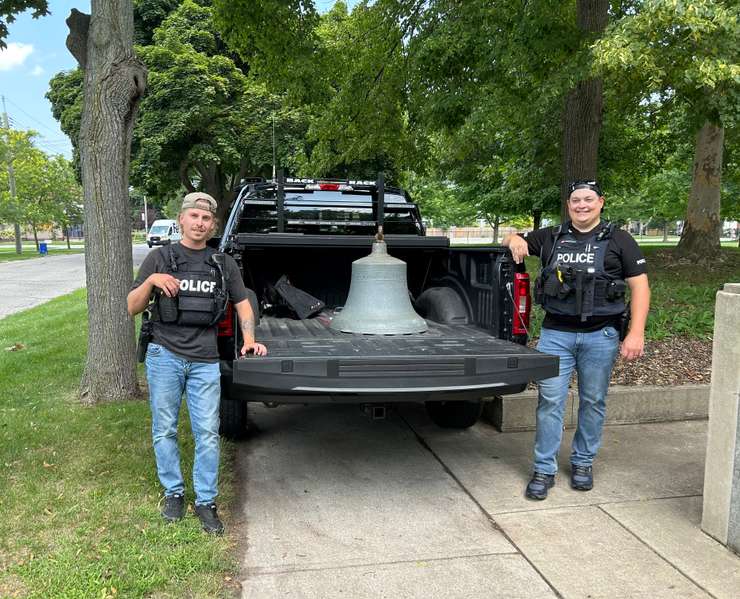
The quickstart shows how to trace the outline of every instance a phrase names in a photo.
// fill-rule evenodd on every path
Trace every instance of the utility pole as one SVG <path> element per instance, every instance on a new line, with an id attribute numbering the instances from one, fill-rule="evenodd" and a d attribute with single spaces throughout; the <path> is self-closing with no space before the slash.
<path id="1" fill-rule="evenodd" d="M 147 199 L 145 194 L 144 196 L 144 215 L 145 231 L 145 235 L 148 231 L 148 214 Z"/>
<path id="2" fill-rule="evenodd" d="M 8 173 L 9 187 L 11 202 L 15 211 L 16 207 L 16 189 L 11 142 L 10 135 L 10 130 L 6 107 L 5 98 L 3 94 L 2 98 L 3 112 L 3 122 L 7 137 L 8 143 Z M 19 256 L 22 252 L 21 233 L 20 226 L 16 219 L 14 226 L 16 252 Z"/>
<path id="3" fill-rule="evenodd" d="M 272 178 L 274 182 L 276 178 L 276 155 L 275 132 L 275 113 L 273 110 L 272 115 L 272 142 L 273 158 L 272 163 L 273 161 Z"/>

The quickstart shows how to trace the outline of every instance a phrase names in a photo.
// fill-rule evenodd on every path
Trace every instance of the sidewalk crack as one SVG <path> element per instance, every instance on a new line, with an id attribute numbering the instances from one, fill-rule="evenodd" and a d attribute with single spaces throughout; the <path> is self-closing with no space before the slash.
<path id="1" fill-rule="evenodd" d="M 373 566 L 384 566 L 446 561 L 472 559 L 488 557 L 511 556 L 519 556 L 518 552 L 509 551 L 501 553 L 485 553 L 464 555 L 422 558 L 406 559 L 383 561 L 352 564 L 331 565 L 310 567 L 296 568 L 287 567 L 272 569 L 268 567 L 252 567 L 245 570 L 246 578 L 254 576 L 264 576 L 280 574 L 287 574 L 307 572 L 315 572 L 331 570 L 342 570 L 356 568 L 363 568 Z"/>
<path id="2" fill-rule="evenodd" d="M 644 540 L 626 525 L 614 516 L 604 509 L 600 504 L 594 507 L 596 507 L 609 517 L 613 521 L 632 536 L 640 543 L 666 563 L 673 569 L 692 583 L 701 590 L 714 599 L 717 599 L 717 597 L 696 580 L 674 564 L 660 552 L 646 541 Z"/>
<path id="3" fill-rule="evenodd" d="M 399 417 L 414 435 L 421 446 L 429 452 L 432 456 L 441 466 L 445 472 L 460 488 L 468 497 L 486 518 L 493 529 L 503 535 L 506 540 L 511 544 L 522 557 L 547 585 L 558 599 L 564 599 L 563 596 L 545 575 L 521 549 L 505 530 L 499 526 L 492 515 L 483 506 L 472 493 L 444 462 L 441 458 L 431 447 L 426 441 L 416 430 L 403 414 L 397 412 Z"/>

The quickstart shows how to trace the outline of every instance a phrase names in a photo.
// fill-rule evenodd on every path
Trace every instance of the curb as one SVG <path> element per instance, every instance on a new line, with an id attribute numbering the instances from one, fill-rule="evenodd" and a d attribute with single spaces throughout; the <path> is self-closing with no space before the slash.
<path id="1" fill-rule="evenodd" d="M 606 425 L 630 424 L 707 419 L 711 385 L 706 385 L 662 386 L 610 386 L 607 400 L 607 408 Z M 537 390 L 528 390 L 521 393 L 499 397 L 493 397 L 484 404 L 484 418 L 502 432 L 527 431 L 535 429 L 535 415 L 537 404 Z M 570 389 L 568 396 L 564 420 L 565 428 L 573 428 L 577 425 L 578 403 L 578 394 L 576 389 Z"/>

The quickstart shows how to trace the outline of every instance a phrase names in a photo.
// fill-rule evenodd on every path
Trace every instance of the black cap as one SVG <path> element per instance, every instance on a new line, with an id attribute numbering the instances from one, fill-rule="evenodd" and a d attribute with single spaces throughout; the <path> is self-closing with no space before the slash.
<path id="1" fill-rule="evenodd" d="M 569 184 L 568 189 L 569 196 L 574 191 L 578 189 L 590 189 L 597 193 L 600 198 L 603 195 L 600 186 L 597 181 L 593 180 L 575 180 Z"/>

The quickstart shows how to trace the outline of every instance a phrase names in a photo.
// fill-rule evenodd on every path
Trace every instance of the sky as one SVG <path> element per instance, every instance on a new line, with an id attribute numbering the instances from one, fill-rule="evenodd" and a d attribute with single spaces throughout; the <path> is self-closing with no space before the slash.
<path id="1" fill-rule="evenodd" d="M 68 158 L 72 156 L 72 147 L 69 140 L 59 127 L 51 112 L 51 105 L 45 97 L 50 78 L 60 71 L 73 69 L 77 63 L 65 46 L 68 29 L 65 22 L 73 6 L 88 14 L 90 10 L 90 0 L 49 0 L 51 14 L 37 19 L 32 19 L 29 12 L 19 15 L 15 22 L 9 24 L 9 34 L 6 42 L 8 47 L 0 53 L 0 94 L 4 96 L 11 127 L 18 129 L 32 129 L 38 132 L 36 145 L 49 154 L 62 154 Z"/>
<path id="2" fill-rule="evenodd" d="M 74 69 L 77 63 L 65 46 L 68 30 L 65 21 L 73 7 L 85 13 L 90 13 L 90 0 L 49 0 L 50 15 L 36 19 L 31 18 L 30 13 L 24 13 L 18 16 L 15 22 L 9 24 L 9 34 L 6 42 L 8 47 L 0 53 L 0 95 L 4 96 L 11 127 L 18 129 L 32 129 L 38 132 L 35 145 L 50 154 L 61 154 L 68 158 L 72 156 L 71 143 L 52 116 L 51 105 L 45 96 L 50 78 L 60 71 Z M 333 6 L 335 0 L 314 0 L 319 12 L 325 12 Z M 352 6 L 358 2 L 349 0 L 348 5 Z"/>

